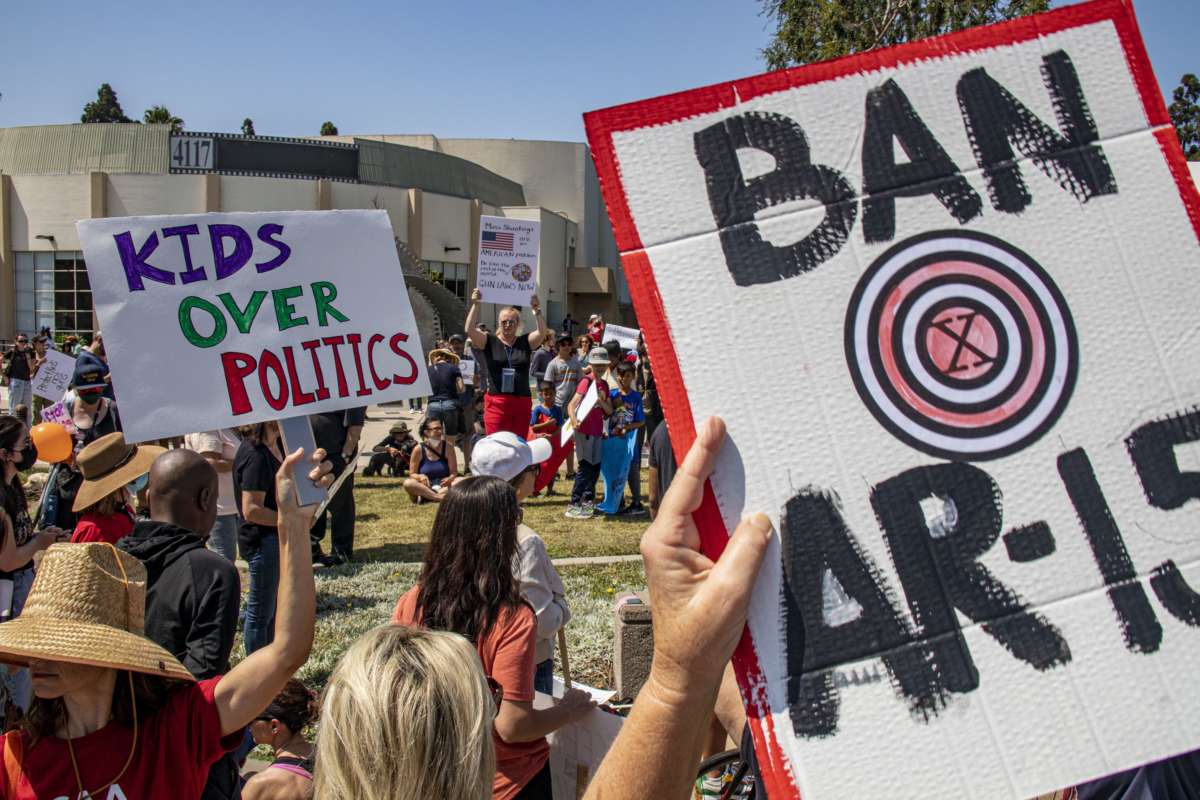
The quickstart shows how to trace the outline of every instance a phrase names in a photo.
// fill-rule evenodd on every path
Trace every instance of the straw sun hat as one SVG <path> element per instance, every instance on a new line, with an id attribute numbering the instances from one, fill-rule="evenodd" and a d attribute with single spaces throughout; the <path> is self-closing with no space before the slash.
<path id="1" fill-rule="evenodd" d="M 460 358 L 457 354 L 450 350 L 442 348 L 431 351 L 429 355 L 431 364 L 435 357 L 442 357 L 454 364 L 459 364 Z"/>
<path id="2" fill-rule="evenodd" d="M 67 544 L 53 544 L 41 555 L 32 588 L 21 615 L 0 626 L 0 662 L 26 665 L 30 659 L 66 662 L 119 669 L 176 679 L 195 680 L 172 654 L 143 636 L 147 571 L 138 559 L 105 543 Z"/>
<path id="3" fill-rule="evenodd" d="M 85 447 L 77 454 L 76 461 L 84 478 L 72 506 L 73 512 L 80 512 L 125 485 L 147 473 L 155 459 L 167 450 L 161 447 L 150 445 L 128 445 L 119 431 L 99 438 Z"/>

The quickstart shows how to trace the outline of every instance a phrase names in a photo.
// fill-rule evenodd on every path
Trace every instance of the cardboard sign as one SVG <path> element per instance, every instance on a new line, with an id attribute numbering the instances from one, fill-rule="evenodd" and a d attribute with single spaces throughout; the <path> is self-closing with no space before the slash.
<path id="1" fill-rule="evenodd" d="M 60 400 L 52 405 L 42 409 L 40 415 L 43 422 L 60 424 L 70 432 L 74 432 L 74 425 L 71 413 L 67 409 L 64 403 Z"/>
<path id="2" fill-rule="evenodd" d="M 549 759 L 554 797 L 562 799 L 581 799 L 603 759 L 619 734 L 625 718 L 604 708 L 596 708 L 579 720 L 556 730 L 547 736 L 550 746 Z M 539 710 L 554 707 L 554 698 L 561 698 L 566 688 L 560 678 L 555 677 L 553 682 L 554 696 L 538 692 L 532 705 Z M 574 687 L 586 691 L 600 704 L 607 702 L 614 694 L 576 683 Z"/>
<path id="3" fill-rule="evenodd" d="M 131 442 L 429 395 L 430 388 L 421 346 L 386 212 L 372 211 L 233 213 L 84 220 L 77 224 L 114 382 L 122 388 L 120 404 L 125 436 Z"/>
<path id="4" fill-rule="evenodd" d="M 595 380 L 591 380 L 588 387 L 576 411 L 575 417 L 582 423 L 588 417 L 598 401 L 599 396 Z M 572 439 L 575 428 L 569 416 L 566 416 L 560 435 L 560 445 L 564 445 Z"/>
<path id="5" fill-rule="evenodd" d="M 477 286 L 481 292 L 483 301 L 505 305 L 526 306 L 536 292 L 540 246 L 540 222 L 483 215 L 480 219 L 480 235 L 478 255 Z"/>
<path id="6" fill-rule="evenodd" d="M 476 366 L 476 362 L 472 359 L 462 358 L 458 365 L 465 385 L 473 385 Z"/>
<path id="7" fill-rule="evenodd" d="M 53 350 L 47 350 L 45 354 L 45 360 L 32 379 L 32 391 L 34 395 L 56 402 L 62 399 L 72 379 L 76 361 L 76 357 Z"/>
<path id="8" fill-rule="evenodd" d="M 632 350 L 636 352 L 640 331 L 637 329 L 611 324 L 607 324 L 603 336 L 603 341 L 616 340 L 624 350 Z"/>
<path id="9" fill-rule="evenodd" d="M 1200 745 L 1200 483 L 1200 374 L 1192 358 L 1200 296 L 1200 206 L 1127 1 L 1102 0 L 961 34 L 715 86 L 586 115 L 589 139 L 680 459 L 701 420 L 720 414 L 730 434 L 698 516 L 705 551 L 715 557 L 743 513 L 772 513 L 778 532 L 753 594 L 750 625 L 735 660 L 771 798 L 918 797 L 1023 798 L 1187 751 Z M 772 370 L 763 337 L 786 339 L 795 370 Z M 751 413 L 768 397 L 776 415 Z"/>

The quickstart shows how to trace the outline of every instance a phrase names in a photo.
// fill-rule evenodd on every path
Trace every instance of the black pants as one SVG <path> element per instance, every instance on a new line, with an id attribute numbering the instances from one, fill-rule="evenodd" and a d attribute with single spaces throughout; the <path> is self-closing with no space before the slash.
<path id="1" fill-rule="evenodd" d="M 529 783 L 524 786 L 516 796 L 514 800 L 553 800 L 554 796 L 550 769 L 548 761 Z"/>
<path id="2" fill-rule="evenodd" d="M 576 505 L 583 503 L 592 503 L 595 499 L 595 484 L 600 475 L 601 467 L 599 463 L 593 464 L 579 459 L 572 491 L 571 504 Z"/>
<path id="3" fill-rule="evenodd" d="M 353 553 L 355 519 L 354 484 L 354 476 L 350 475 L 329 504 L 325 512 L 314 523 L 309 535 L 314 553 L 318 551 L 326 533 L 326 518 L 330 519 L 332 550 L 348 555 Z"/>
<path id="4" fill-rule="evenodd" d="M 636 442 L 633 457 L 631 461 L 627 480 L 630 490 L 633 507 L 642 505 L 641 494 L 641 480 L 642 452 L 646 437 L 646 429 L 644 427 L 637 430 Z"/>

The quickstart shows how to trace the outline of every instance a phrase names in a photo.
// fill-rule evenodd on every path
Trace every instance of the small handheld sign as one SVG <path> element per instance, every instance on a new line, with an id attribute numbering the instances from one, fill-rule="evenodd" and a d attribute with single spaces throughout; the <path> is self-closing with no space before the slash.
<path id="1" fill-rule="evenodd" d="M 482 215 L 480 219 L 480 237 L 478 248 L 477 286 L 485 302 L 517 306 L 525 305 L 537 290 L 538 262 L 540 251 L 540 221 Z"/>

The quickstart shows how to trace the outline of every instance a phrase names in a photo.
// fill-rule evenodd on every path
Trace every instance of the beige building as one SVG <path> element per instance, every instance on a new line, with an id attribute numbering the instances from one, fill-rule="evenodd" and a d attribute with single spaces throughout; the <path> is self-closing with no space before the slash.
<path id="1" fill-rule="evenodd" d="M 130 124 L 77 124 L 0 129 L 0 341 L 49 327 L 57 334 L 90 334 L 95 325 L 85 266 L 74 225 L 84 218 L 214 211 L 263 211 L 380 208 L 388 212 L 423 338 L 435 338 L 460 327 L 474 278 L 480 214 L 540 220 L 539 297 L 553 327 L 569 312 L 578 321 L 598 312 L 615 321 L 632 322 L 628 293 L 588 147 L 579 143 L 500 140 L 440 140 L 432 136 L 385 136 L 290 139 L 187 132 L 173 137 L 166 126 Z M 497 309 L 487 305 L 482 319 L 493 326 Z"/>

